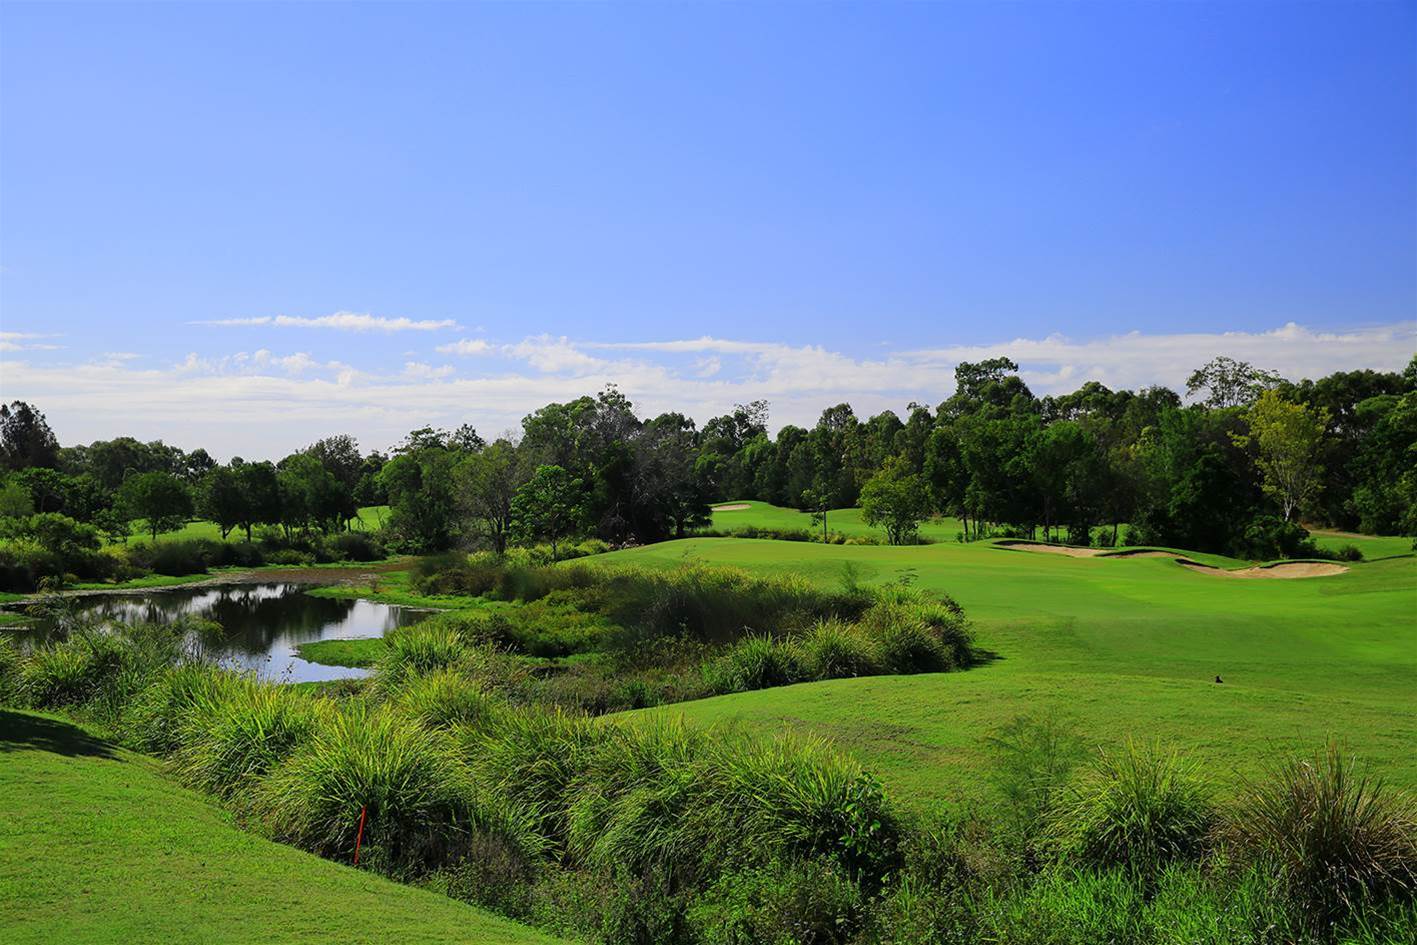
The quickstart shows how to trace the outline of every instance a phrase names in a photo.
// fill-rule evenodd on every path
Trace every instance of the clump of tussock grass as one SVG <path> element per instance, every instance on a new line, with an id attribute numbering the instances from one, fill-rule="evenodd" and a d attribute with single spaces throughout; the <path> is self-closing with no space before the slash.
<path id="1" fill-rule="evenodd" d="M 878 784 L 853 763 L 816 744 L 791 740 L 762 741 L 687 726 L 678 720 L 655 720 L 638 724 L 610 724 L 557 715 L 524 713 L 478 745 L 478 771 L 520 806 L 538 811 L 541 831 L 574 867 L 600 870 L 627 869 L 637 875 L 664 874 L 681 884 L 701 885 L 728 868 L 776 856 L 783 858 L 828 857 L 856 876 L 879 878 L 893 854 L 900 825 Z"/>
<path id="2" fill-rule="evenodd" d="M 765 635 L 750 635 L 734 643 L 717 659 L 706 665 L 704 671 L 706 682 L 710 690 L 717 693 L 740 692 L 791 684 L 807 678 L 797 650 L 794 646 Z"/>
<path id="3" fill-rule="evenodd" d="M 377 693 L 386 695 L 396 692 L 410 678 L 429 674 L 437 670 L 455 667 L 467 659 L 472 646 L 457 627 L 441 623 L 426 621 L 390 633 L 385 638 L 386 648 L 377 661 L 374 689 Z"/>
<path id="4" fill-rule="evenodd" d="M 1417 895 L 1417 803 L 1408 795 L 1394 789 L 1353 761 L 1334 743 L 1314 756 L 1271 766 L 1263 778 L 1247 782 L 1230 830 L 1235 841 L 1257 859 L 1274 865 L 1290 899 L 1313 927 L 1324 927 L 1374 901 L 1391 900 L 1410 904 Z"/>
<path id="5" fill-rule="evenodd" d="M 18 700 L 36 708 L 81 710 L 106 725 L 116 722 L 131 699 L 157 675 L 172 665 L 180 656 L 180 633 L 168 626 L 144 624 L 118 626 L 110 632 L 88 626 L 75 627 L 65 639 L 40 646 L 18 659 Z"/>
<path id="6" fill-rule="evenodd" d="M 520 818 L 476 791 L 469 771 L 447 739 L 384 705 L 369 707 L 358 703 L 321 721 L 308 741 L 265 779 L 256 805 L 272 835 L 330 858 L 348 859 L 353 853 L 361 811 L 367 811 L 365 841 L 391 870 L 429 870 L 448 863 L 477 830 L 502 832 L 533 848 L 537 843 Z"/>
<path id="7" fill-rule="evenodd" d="M 200 731 L 189 724 L 190 716 L 204 706 L 216 705 L 246 684 L 244 677 L 209 663 L 183 663 L 159 675 L 132 700 L 125 716 L 125 740 L 129 747 L 156 755 L 166 755 L 176 750 L 183 744 L 184 736 Z"/>
<path id="8" fill-rule="evenodd" d="M 427 675 L 415 677 L 406 681 L 396 697 L 397 709 L 427 728 L 455 728 L 461 726 L 480 728 L 495 724 L 501 713 L 500 702 L 484 690 L 478 682 L 455 668 L 443 667 Z"/>
<path id="9" fill-rule="evenodd" d="M 7 636 L 0 635 L 0 705 L 10 705 L 18 703 L 21 681 L 21 660 L 19 652 L 13 641 Z"/>
<path id="10" fill-rule="evenodd" d="M 877 675 L 883 672 L 885 663 L 879 646 L 875 640 L 852 624 L 835 618 L 820 621 L 794 641 L 802 664 L 811 679 L 827 679 Z"/>
<path id="11" fill-rule="evenodd" d="M 1061 860 L 1098 867 L 1127 867 L 1142 876 L 1153 876 L 1168 863 L 1200 859 L 1217 819 L 1207 782 L 1200 777 L 1197 767 L 1173 751 L 1130 741 L 1118 750 L 1102 751 L 1061 796 L 1054 810 L 1050 832 Z"/>
<path id="12" fill-rule="evenodd" d="M 862 614 L 859 623 L 862 629 L 877 641 L 886 671 L 895 673 L 940 672 L 966 667 L 973 660 L 972 637 L 962 609 L 951 599 L 933 600 L 913 589 L 890 586 L 877 590 L 875 603 Z"/>
<path id="13" fill-rule="evenodd" d="M 328 703 L 283 686 L 263 683 L 245 676 L 238 684 L 198 690 L 183 717 L 180 745 L 173 757 L 173 767 L 183 782 L 207 791 L 225 801 L 247 803 L 257 782 L 309 739 L 323 716 L 331 714 Z"/>

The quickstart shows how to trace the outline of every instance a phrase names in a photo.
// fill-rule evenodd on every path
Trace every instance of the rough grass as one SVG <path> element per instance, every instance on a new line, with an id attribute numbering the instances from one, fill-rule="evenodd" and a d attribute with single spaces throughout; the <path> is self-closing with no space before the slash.
<path id="1" fill-rule="evenodd" d="M 1060 714 L 1092 745 L 1118 745 L 1133 737 L 1172 744 L 1219 776 L 1221 793 L 1233 792 L 1230 775 L 1259 773 L 1263 756 L 1304 752 L 1336 735 L 1399 786 L 1417 787 L 1417 721 L 1410 694 L 1417 689 L 1417 625 L 1410 616 L 1417 593 L 1417 557 L 1359 563 L 1340 576 L 1286 581 L 1221 581 L 1161 559 L 1090 559 L 1003 551 L 984 543 L 902 547 L 849 547 L 734 539 L 689 539 L 600 556 L 597 564 L 674 568 L 686 561 L 732 565 L 760 574 L 794 572 L 828 588 L 839 584 L 848 565 L 868 583 L 908 580 L 919 590 L 952 594 L 968 612 L 978 647 L 999 657 L 964 673 L 843 679 L 723 696 L 656 710 L 707 722 L 735 720 L 771 732 L 789 728 L 833 739 L 882 776 L 905 803 L 922 805 L 962 797 L 990 801 L 988 735 L 1025 713 Z"/>
<path id="2" fill-rule="evenodd" d="M 158 763 L 101 741 L 79 726 L 42 715 L 0 710 L 0 925 L 6 945 L 127 945 L 144 942 L 202 945 L 206 943 L 334 942 L 379 945 L 389 942 L 529 945 L 554 939 L 458 902 L 321 859 L 237 828 L 227 813 L 163 776 Z"/>

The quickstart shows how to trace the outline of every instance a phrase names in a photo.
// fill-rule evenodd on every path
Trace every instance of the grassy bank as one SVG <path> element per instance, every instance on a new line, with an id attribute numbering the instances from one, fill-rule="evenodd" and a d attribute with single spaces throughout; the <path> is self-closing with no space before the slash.
<path id="1" fill-rule="evenodd" d="M 1417 787 L 1417 718 L 1410 693 L 1417 690 L 1417 627 L 1411 617 L 1417 594 L 1417 557 L 1358 564 L 1344 575 L 1296 580 L 1243 580 L 1192 572 L 1167 559 L 1074 558 L 950 542 L 918 547 L 850 547 L 735 539 L 693 539 L 613 553 L 597 563 L 676 567 L 687 561 L 730 564 L 758 573 L 799 573 L 826 587 L 837 582 L 848 562 L 868 583 L 902 580 L 956 597 L 972 618 L 978 645 L 999 658 L 966 673 L 839 680 L 724 696 L 663 709 L 702 722 L 734 722 L 765 730 L 789 728 L 830 738 L 878 772 L 903 800 L 923 805 L 960 795 L 982 797 L 989 736 L 1021 712 L 1055 712 L 1071 720 L 1082 736 L 1100 745 L 1133 736 L 1171 741 L 1225 777 L 1254 772 L 1265 756 L 1338 737 L 1401 784 Z"/>
<path id="2" fill-rule="evenodd" d="M 358 942 L 493 943 L 531 945 L 553 939 L 442 896 L 401 885 L 263 839 L 235 827 L 227 813 L 163 777 L 155 760 L 110 746 L 72 723 L 31 713 L 0 711 L 0 923 L 6 945 L 159 942 L 176 943 Z"/>

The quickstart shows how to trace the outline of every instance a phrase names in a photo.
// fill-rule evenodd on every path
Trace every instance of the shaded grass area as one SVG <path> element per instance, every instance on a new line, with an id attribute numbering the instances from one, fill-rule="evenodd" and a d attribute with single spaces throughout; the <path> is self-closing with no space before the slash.
<path id="1" fill-rule="evenodd" d="M 6 945 L 69 943 L 341 942 L 538 943 L 554 939 L 441 896 L 401 885 L 260 838 L 233 826 L 230 816 L 195 794 L 165 781 L 153 760 L 115 748 L 74 724 L 31 713 L 0 711 L 0 925 Z"/>
<path id="2" fill-rule="evenodd" d="M 157 537 L 158 542 L 200 539 L 222 540 L 221 530 L 215 522 L 204 520 L 195 520 L 184 523 L 181 528 L 166 532 L 160 532 Z M 357 517 L 349 523 L 353 531 L 375 531 L 389 518 L 389 509 L 387 505 L 360 507 Z M 144 519 L 138 519 L 133 522 L 130 538 L 146 540 L 151 537 Z M 244 530 L 236 529 L 228 534 L 227 540 L 245 540 Z"/>
<path id="3" fill-rule="evenodd" d="M 601 561 L 673 568 L 688 562 L 736 565 L 757 573 L 797 572 L 825 586 L 836 583 L 848 562 L 869 583 L 905 580 L 923 589 L 951 593 L 970 613 L 978 645 L 998 658 L 967 673 L 837 680 L 723 696 L 661 709 L 703 722 L 730 722 L 772 731 L 789 728 L 834 739 L 882 776 L 903 802 L 923 806 L 959 796 L 983 798 L 987 739 L 994 730 L 1024 712 L 1063 714 L 1090 742 L 1116 743 L 1131 735 L 1170 741 L 1224 778 L 1256 772 L 1266 757 L 1339 738 L 1402 786 L 1417 786 L 1417 716 L 1412 695 L 1417 687 L 1417 557 L 1358 564 L 1346 575 L 1286 581 L 1232 581 L 1192 572 L 1167 559 L 1080 558 L 1006 551 L 986 543 L 894 548 L 825 546 L 760 540 L 692 539 L 613 553 Z"/>

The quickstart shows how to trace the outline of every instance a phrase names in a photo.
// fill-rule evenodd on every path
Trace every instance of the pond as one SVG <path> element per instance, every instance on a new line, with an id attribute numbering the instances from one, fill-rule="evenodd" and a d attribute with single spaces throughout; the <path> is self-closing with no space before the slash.
<path id="1" fill-rule="evenodd" d="M 366 601 L 315 597 L 305 593 L 311 586 L 291 583 L 232 584 L 119 595 L 95 595 L 76 598 L 80 613 L 105 622 L 167 622 L 187 614 L 218 622 L 226 631 L 220 638 L 201 640 L 203 652 L 226 665 L 258 672 L 263 678 L 293 682 L 323 681 L 366 676 L 366 670 L 317 664 L 298 658 L 296 645 L 326 639 L 380 637 L 391 630 L 424 619 L 430 611 Z M 28 643 L 50 638 L 54 631 L 42 621 L 6 631 Z"/>

